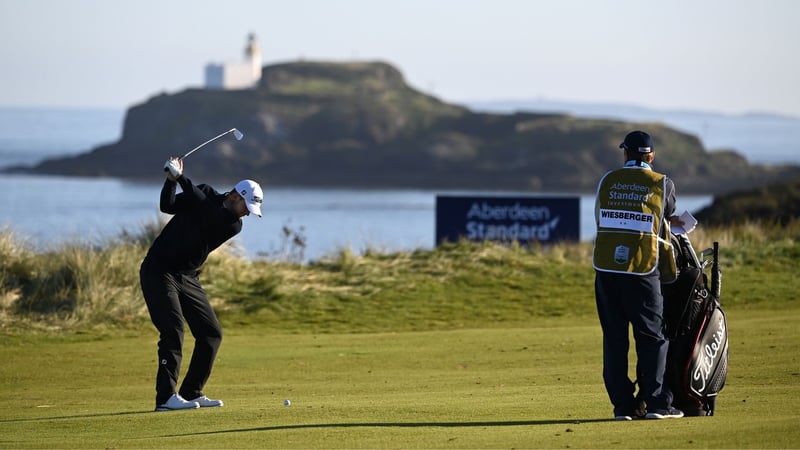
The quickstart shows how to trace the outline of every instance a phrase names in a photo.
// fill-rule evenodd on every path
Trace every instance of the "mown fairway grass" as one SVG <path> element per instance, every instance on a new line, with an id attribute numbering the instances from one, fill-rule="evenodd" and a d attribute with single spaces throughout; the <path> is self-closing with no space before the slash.
<path id="1" fill-rule="evenodd" d="M 345 254 L 326 262 L 305 266 L 247 262 L 223 256 L 208 263 L 207 285 L 227 331 L 206 394 L 226 400 L 222 409 L 153 413 L 156 333 L 144 316 L 128 275 L 142 254 L 139 247 L 86 252 L 71 250 L 43 257 L 3 249 L 0 348 L 0 448 L 691 448 L 800 448 L 800 342 L 796 328 L 800 315 L 800 286 L 796 273 L 798 227 L 777 230 L 745 229 L 715 233 L 723 248 L 723 299 L 730 330 L 730 371 L 714 417 L 620 423 L 610 420 L 612 411 L 601 379 L 601 336 L 594 309 L 586 245 L 561 247 L 532 253 L 512 248 L 462 245 L 435 251 L 361 257 Z M 55 312 L 47 312 L 47 295 L 60 296 Z M 702 234 L 696 234 L 698 249 L 708 245 Z"/>
<path id="2" fill-rule="evenodd" d="M 0 394 L 5 401 L 0 416 L 0 448 L 606 448 L 795 448 L 800 446 L 800 412 L 793 406 L 800 397 L 800 345 L 796 331 L 800 310 L 793 309 L 729 311 L 731 369 L 714 417 L 661 421 L 614 422 L 601 379 L 600 331 L 594 318 L 532 320 L 529 327 L 390 333 L 338 334 L 281 334 L 250 326 L 229 330 L 207 392 L 226 401 L 224 408 L 168 413 L 152 413 L 155 333 L 148 329 L 103 335 L 40 336 L 5 336 L 0 352 Z M 292 399 L 292 407 L 283 406 L 283 399 Z"/>

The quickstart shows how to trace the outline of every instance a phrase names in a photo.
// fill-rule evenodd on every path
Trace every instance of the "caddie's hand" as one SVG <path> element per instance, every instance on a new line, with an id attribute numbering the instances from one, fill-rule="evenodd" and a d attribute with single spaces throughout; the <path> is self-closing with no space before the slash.
<path id="1" fill-rule="evenodd" d="M 164 166 L 164 170 L 168 172 L 168 177 L 174 181 L 182 175 L 183 167 L 183 163 L 182 159 L 175 157 L 170 157 L 166 162 Z"/>

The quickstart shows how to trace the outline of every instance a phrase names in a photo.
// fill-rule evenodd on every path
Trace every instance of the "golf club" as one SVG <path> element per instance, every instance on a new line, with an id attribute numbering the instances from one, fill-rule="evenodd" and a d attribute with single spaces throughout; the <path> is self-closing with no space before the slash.
<path id="1" fill-rule="evenodd" d="M 233 128 L 220 134 L 204 142 L 188 152 L 179 159 L 184 159 L 197 150 L 211 142 L 229 133 L 233 133 L 236 140 L 241 140 L 243 137 L 243 133 L 236 129 L 237 128 Z M 169 171 L 165 166 L 164 171 Z"/>
<path id="2" fill-rule="evenodd" d="M 182 160 L 187 157 L 197 150 L 211 142 L 229 133 L 233 133 L 236 140 L 241 140 L 243 137 L 243 133 L 236 129 L 237 128 L 233 128 L 216 136 L 206 141 L 188 152 L 181 157 Z"/>

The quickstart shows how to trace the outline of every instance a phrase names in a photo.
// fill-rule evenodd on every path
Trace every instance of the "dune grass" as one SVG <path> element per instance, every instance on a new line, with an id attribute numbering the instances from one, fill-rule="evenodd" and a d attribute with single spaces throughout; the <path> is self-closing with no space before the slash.
<path id="1" fill-rule="evenodd" d="M 390 253 L 369 251 L 364 255 L 355 255 L 346 250 L 308 264 L 242 258 L 229 246 L 212 254 L 201 278 L 223 322 L 242 324 L 255 323 L 283 332 L 373 332 L 524 325 L 530 317 L 581 316 L 594 313 L 591 243 L 565 244 L 539 248 L 460 242 L 430 250 Z M 151 224 L 138 233 L 126 233 L 104 244 L 72 243 L 47 253 L 37 253 L 8 233 L 0 232 L 0 328 L 9 332 L 13 329 L 50 328 L 64 330 L 141 325 L 149 322 L 138 285 L 138 267 L 157 228 Z M 782 227 L 751 224 L 726 229 L 698 230 L 691 236 L 697 251 L 710 246 L 715 240 L 720 242 L 726 306 L 772 306 L 774 297 L 796 301 L 798 283 L 792 268 L 800 256 L 800 223 Z"/>

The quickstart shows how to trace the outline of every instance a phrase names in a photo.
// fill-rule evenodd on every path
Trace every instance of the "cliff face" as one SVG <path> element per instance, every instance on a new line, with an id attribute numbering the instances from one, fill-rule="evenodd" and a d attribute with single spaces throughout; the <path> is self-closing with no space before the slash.
<path id="1" fill-rule="evenodd" d="M 702 224 L 709 226 L 727 226 L 752 222 L 783 227 L 792 221 L 800 220 L 800 178 L 780 183 L 769 183 L 754 189 L 744 190 L 738 190 L 716 197 L 711 205 L 693 214 Z"/>
<path id="2" fill-rule="evenodd" d="M 419 188 L 591 192 L 602 174 L 621 165 L 622 154 L 618 146 L 625 134 L 633 129 L 643 129 L 655 136 L 657 149 L 656 168 L 674 178 L 681 193 L 712 193 L 761 184 L 766 180 L 785 179 L 800 175 L 799 167 L 770 168 L 750 165 L 737 153 L 707 153 L 698 139 L 662 125 L 579 119 L 570 116 L 526 113 L 508 114 L 479 114 L 420 92 L 407 85 L 398 69 L 384 63 L 345 63 L 301 62 L 265 66 L 260 84 L 254 89 L 236 91 L 188 90 L 172 95 L 159 95 L 127 111 L 121 140 L 75 157 L 48 160 L 30 170 L 38 173 L 147 179 L 161 179 L 164 159 L 181 155 L 212 137 L 235 126 L 246 135 L 242 141 L 222 137 L 186 159 L 186 172 L 197 181 L 256 179 L 264 185 L 357 187 L 362 188 Z"/>

